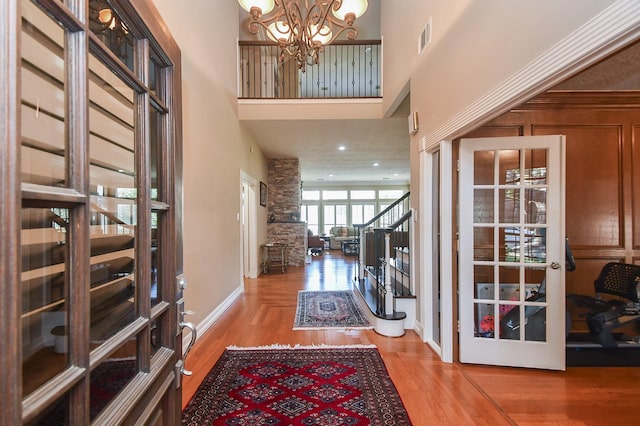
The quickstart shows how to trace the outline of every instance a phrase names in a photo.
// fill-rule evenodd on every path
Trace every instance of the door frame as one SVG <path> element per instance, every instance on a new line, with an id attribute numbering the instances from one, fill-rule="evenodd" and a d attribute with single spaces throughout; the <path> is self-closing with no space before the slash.
<path id="1" fill-rule="evenodd" d="M 240 221 L 241 243 L 240 254 L 241 252 L 241 282 L 244 282 L 244 277 L 251 278 L 257 278 L 259 269 L 258 250 L 258 231 L 257 223 L 258 200 L 257 191 L 258 181 L 247 173 L 241 170 L 241 216 Z M 246 198 L 242 198 L 242 191 L 247 188 Z M 248 261 L 246 268 L 245 261 Z M 248 260 L 244 258 L 248 256 Z"/>
<path id="2" fill-rule="evenodd" d="M 433 171 L 433 155 L 435 151 L 440 151 L 440 209 L 439 213 L 440 229 L 440 244 L 438 248 L 440 252 L 440 283 L 448 283 L 453 282 L 453 259 L 452 252 L 449 248 L 454 245 L 452 216 L 453 208 L 453 181 L 447 177 L 453 176 L 453 147 L 451 141 L 444 141 L 429 150 L 421 152 L 420 158 L 421 182 L 420 214 L 422 249 L 420 289 L 423 296 L 421 304 L 421 316 L 420 320 L 423 329 L 422 338 L 439 356 L 443 362 L 453 363 L 454 343 L 454 302 L 453 286 L 447 285 L 440 285 L 440 342 L 435 342 L 432 312 L 434 287 L 438 284 L 434 282 L 431 272 L 434 258 L 432 242 L 434 237 L 431 225 L 434 219 L 431 204 L 433 197 L 433 189 L 431 185 L 431 178 Z"/>

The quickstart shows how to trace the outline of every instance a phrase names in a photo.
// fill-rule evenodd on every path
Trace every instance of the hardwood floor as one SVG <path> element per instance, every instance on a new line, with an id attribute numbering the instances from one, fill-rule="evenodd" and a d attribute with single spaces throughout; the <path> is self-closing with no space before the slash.
<path id="1" fill-rule="evenodd" d="M 389 338 L 377 334 L 372 330 L 338 331 L 330 330 L 292 331 L 298 290 L 350 289 L 354 265 L 354 257 L 343 258 L 338 251 L 324 252 L 305 267 L 290 267 L 285 274 L 277 273 L 245 281 L 245 292 L 212 328 L 202 336 L 189 355 L 185 365 L 194 375 L 183 380 L 183 406 L 188 402 L 203 379 L 228 345 L 255 346 L 276 344 L 327 344 L 336 345 L 359 344 L 376 344 L 414 425 L 640 425 L 640 414 L 637 409 L 640 398 L 640 367 L 594 368 L 577 367 L 558 372 L 443 363 L 413 330 L 398 338 Z"/>

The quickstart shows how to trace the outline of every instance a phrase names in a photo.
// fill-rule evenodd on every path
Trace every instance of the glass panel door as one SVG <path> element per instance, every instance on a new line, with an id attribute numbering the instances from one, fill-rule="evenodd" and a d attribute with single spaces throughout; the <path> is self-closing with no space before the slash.
<path id="1" fill-rule="evenodd" d="M 562 186 L 564 182 L 561 165 L 563 138 L 559 136 L 544 137 L 466 139 L 461 142 L 460 187 L 460 275 L 461 361 L 557 369 L 564 369 L 564 253 L 563 249 L 564 229 Z"/>

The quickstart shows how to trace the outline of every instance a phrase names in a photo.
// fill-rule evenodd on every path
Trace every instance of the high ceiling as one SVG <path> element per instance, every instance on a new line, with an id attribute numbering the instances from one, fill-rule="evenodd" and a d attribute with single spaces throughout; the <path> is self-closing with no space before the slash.
<path id="1" fill-rule="evenodd" d="M 271 159 L 298 158 L 300 162 L 302 179 L 305 185 L 316 184 L 328 185 L 333 184 L 373 184 L 377 185 L 408 184 L 410 179 L 409 138 L 407 123 L 409 112 L 409 101 L 408 97 L 390 118 L 375 120 L 252 120 L 243 122 L 267 157 Z M 339 150 L 340 145 L 346 149 Z"/>

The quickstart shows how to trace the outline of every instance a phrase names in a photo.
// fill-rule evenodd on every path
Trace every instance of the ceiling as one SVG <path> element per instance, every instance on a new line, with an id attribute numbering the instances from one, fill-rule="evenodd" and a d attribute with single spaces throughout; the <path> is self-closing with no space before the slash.
<path id="1" fill-rule="evenodd" d="M 300 162 L 302 180 L 306 186 L 314 184 L 323 185 L 337 185 L 347 183 L 354 185 L 408 185 L 410 178 L 409 139 L 407 123 L 409 112 L 409 98 L 408 95 L 391 118 L 371 120 L 254 120 L 242 122 L 252 135 L 268 159 L 298 158 Z M 338 150 L 341 145 L 345 150 Z"/>

